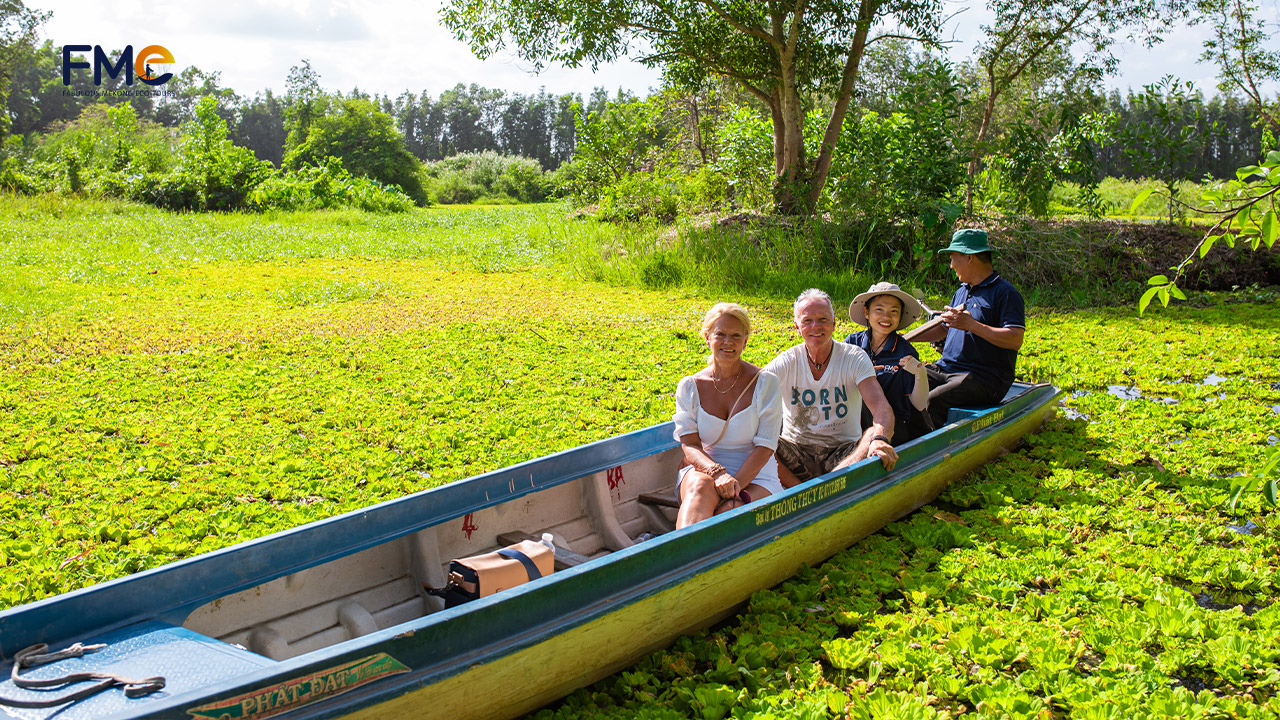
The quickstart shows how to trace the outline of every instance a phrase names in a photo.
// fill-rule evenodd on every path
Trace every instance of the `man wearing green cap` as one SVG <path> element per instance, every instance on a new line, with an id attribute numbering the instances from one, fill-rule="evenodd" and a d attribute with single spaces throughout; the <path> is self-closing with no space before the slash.
<path id="1" fill-rule="evenodd" d="M 933 342 L 945 339 L 941 360 L 927 366 L 930 388 L 928 409 L 935 429 L 945 424 L 948 408 L 955 407 L 990 406 L 1000 402 L 1014 380 L 1017 354 L 1022 344 L 1025 330 L 1024 300 L 1016 288 L 993 271 L 992 252 L 986 232 L 974 228 L 955 231 L 949 246 L 938 252 L 950 254 L 950 265 L 961 284 L 941 317 L 945 325 L 920 335 L 916 339 Z"/>

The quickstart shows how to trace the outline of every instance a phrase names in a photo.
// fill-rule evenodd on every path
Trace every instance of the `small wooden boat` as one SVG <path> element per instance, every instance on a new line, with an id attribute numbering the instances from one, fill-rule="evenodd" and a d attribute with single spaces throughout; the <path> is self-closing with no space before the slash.
<path id="1" fill-rule="evenodd" d="M 399 717 L 506 718 L 522 714 L 627 666 L 676 638 L 729 615 L 755 591 L 791 577 L 802 564 L 816 564 L 931 500 L 948 483 L 1015 445 L 1056 409 L 1058 391 L 1049 385 L 1016 384 L 1000 407 L 954 412 L 949 425 L 902 447 L 897 468 L 887 474 L 876 460 L 866 461 L 683 530 L 673 530 L 672 486 L 682 457 L 668 422 L 0 613 L 0 671 L 28 682 L 50 680 L 47 688 L 0 682 L 0 716 L 19 720 L 101 718 L 395 718 Z M 444 586 L 449 560 L 488 551 L 546 531 L 556 539 L 556 570 L 544 577 L 450 609 L 422 588 Z M 79 643 L 103 646 L 95 651 L 15 670 L 15 656 L 40 643 L 59 651 Z M 12 706 L 52 701 L 95 684 L 108 688 L 68 704 L 45 708 Z M 52 679 L 78 673 L 86 682 L 55 684 Z M 157 676 L 164 681 L 129 685 L 124 680 Z"/>

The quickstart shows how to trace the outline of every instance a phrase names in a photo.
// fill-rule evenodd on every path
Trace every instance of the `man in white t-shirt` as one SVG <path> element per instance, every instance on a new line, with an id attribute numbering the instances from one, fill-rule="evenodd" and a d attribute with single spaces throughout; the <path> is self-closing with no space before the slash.
<path id="1" fill-rule="evenodd" d="M 887 469 L 892 469 L 898 458 L 890 442 L 894 424 L 892 409 L 885 398 L 868 355 L 858 346 L 834 341 L 835 311 L 829 296 L 818 289 L 808 289 L 798 297 L 793 307 L 794 323 L 803 343 L 782 352 L 764 368 L 780 378 L 785 412 L 776 455 L 783 485 L 788 487 L 875 455 Z M 861 425 L 861 411 L 864 401 L 872 415 L 872 425 L 864 431 Z"/>

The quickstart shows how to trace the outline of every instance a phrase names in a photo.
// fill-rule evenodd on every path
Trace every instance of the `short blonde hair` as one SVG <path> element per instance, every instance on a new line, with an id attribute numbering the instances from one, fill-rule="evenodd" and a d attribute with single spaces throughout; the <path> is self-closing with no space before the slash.
<path id="1" fill-rule="evenodd" d="M 701 328 L 701 333 L 704 339 L 709 339 L 711 329 L 715 322 L 723 316 L 729 316 L 737 320 L 744 326 L 745 332 L 749 337 L 751 330 L 750 323 L 746 310 L 736 303 L 722 302 L 711 307 L 705 315 Z"/>

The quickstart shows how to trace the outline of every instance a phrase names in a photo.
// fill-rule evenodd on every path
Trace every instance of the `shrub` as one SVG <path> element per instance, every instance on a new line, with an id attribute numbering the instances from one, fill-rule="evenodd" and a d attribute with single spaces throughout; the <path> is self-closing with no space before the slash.
<path id="1" fill-rule="evenodd" d="M 626 176 L 620 181 L 601 190 L 599 197 L 597 218 L 612 221 L 635 221 L 644 218 L 652 218 L 670 221 L 677 215 L 680 186 L 675 178 L 651 172 L 638 172 Z"/>
<path id="2" fill-rule="evenodd" d="M 340 104 L 338 113 L 315 119 L 308 128 L 305 141 L 291 150 L 285 159 L 285 166 L 296 170 L 309 165 L 318 167 L 328 158 L 338 158 L 349 173 L 374 180 L 384 185 L 395 185 L 420 206 L 430 204 L 422 183 L 420 162 L 405 147 L 403 138 L 390 116 L 377 110 L 368 100 L 348 99 Z"/>
<path id="3" fill-rule="evenodd" d="M 0 192 L 5 192 L 29 195 L 39 193 L 43 189 L 38 180 L 23 172 L 16 161 L 7 160 L 0 165 Z"/>
<path id="4" fill-rule="evenodd" d="M 462 171 L 452 170 L 442 173 L 430 182 L 431 194 L 435 202 L 443 204 L 465 204 L 473 202 L 484 195 L 484 188 L 470 181 Z"/>
<path id="5" fill-rule="evenodd" d="M 26 172 L 19 157 L 21 143 L 19 139 L 10 137 L 4 145 L 0 145 L 0 192 L 6 192 L 30 195 L 38 193 L 43 189 L 39 180 Z"/>
<path id="6" fill-rule="evenodd" d="M 963 88 L 958 84 L 949 65 L 938 62 L 908 74 L 905 87 L 895 96 L 895 104 L 903 110 L 884 115 L 872 111 L 850 114 L 839 141 L 826 194 L 833 213 L 860 220 L 873 220 L 889 225 L 920 224 L 928 237 L 940 236 L 958 213 L 957 201 L 965 179 L 966 161 L 953 139 L 962 101 Z"/>
<path id="7" fill-rule="evenodd" d="M 772 136 L 769 121 L 758 112 L 743 106 L 737 106 L 733 111 L 720 134 L 722 144 L 719 157 L 713 167 L 727 180 L 726 199 L 733 204 L 752 209 L 766 209 L 772 204 L 772 184 L 774 176 L 774 160 L 772 150 Z"/>
<path id="8" fill-rule="evenodd" d="M 576 141 L 574 156 L 575 167 L 571 184 L 561 186 L 561 191 L 583 203 L 590 203 L 602 199 L 603 191 L 621 182 L 630 175 L 653 167 L 668 135 L 668 129 L 661 124 L 662 108 L 658 95 L 642 101 L 624 97 L 608 103 L 603 111 L 593 113 L 587 118 L 580 111 L 575 119 Z"/>
<path id="9" fill-rule="evenodd" d="M 135 175 L 166 172 L 173 164 L 174 131 L 138 118 L 131 105 L 109 106 L 94 104 L 86 107 L 74 122 L 57 124 L 49 133 L 32 139 L 24 154 L 28 159 L 29 173 L 41 177 L 41 183 L 51 189 L 119 197 L 126 197 L 125 179 Z"/>
<path id="10" fill-rule="evenodd" d="M 701 167 L 685 175 L 680 178 L 678 203 L 680 212 L 684 214 L 713 211 L 730 203 L 732 183 L 731 178 L 714 167 Z"/>
<path id="11" fill-rule="evenodd" d="M 335 158 L 329 158 L 320 166 L 306 166 L 294 173 L 274 174 L 255 188 L 248 198 L 248 205 L 259 210 L 306 210 L 351 207 L 373 212 L 404 212 L 414 207 L 414 201 L 396 186 L 386 186 L 368 178 L 354 176 L 344 169 L 341 162 Z"/>
<path id="12" fill-rule="evenodd" d="M 200 179 L 191 174 L 178 171 L 162 174 L 148 174 L 137 177 L 129 185 L 128 198 L 151 204 L 161 208 L 172 210 L 193 211 L 205 209 L 200 186 Z"/>
<path id="13" fill-rule="evenodd" d="M 249 192 L 271 174 L 272 168 L 268 162 L 258 160 L 250 149 L 234 145 L 228 138 L 228 129 L 225 121 L 217 112 L 217 99 L 206 95 L 195 104 L 195 118 L 185 125 L 177 169 L 167 175 L 164 184 L 176 190 L 172 198 L 185 203 L 191 190 L 195 190 L 199 198 L 198 207 L 188 209 L 221 210 L 232 210 L 244 207 Z"/>
<path id="14" fill-rule="evenodd" d="M 428 178 L 427 185 L 435 201 L 444 204 L 463 204 L 485 199 L 492 200 L 508 199 L 521 202 L 538 202 L 546 200 L 552 193 L 552 185 L 548 176 L 536 160 L 515 156 L 504 156 L 492 151 L 477 153 L 463 153 L 426 165 L 423 172 Z"/>

